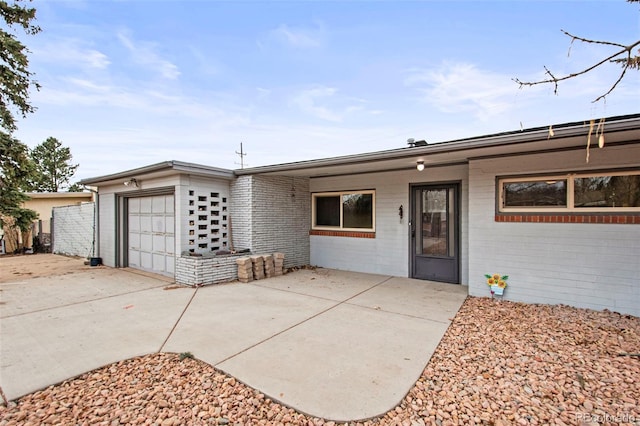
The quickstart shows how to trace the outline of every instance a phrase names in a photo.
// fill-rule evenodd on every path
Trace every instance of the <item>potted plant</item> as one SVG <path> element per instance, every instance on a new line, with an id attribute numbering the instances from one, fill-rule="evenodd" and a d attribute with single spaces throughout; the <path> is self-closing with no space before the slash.
<path id="1" fill-rule="evenodd" d="M 496 273 L 491 275 L 485 273 L 486 282 L 489 287 L 491 292 L 492 298 L 496 295 L 497 296 L 503 296 L 504 290 L 507 286 L 507 281 L 509 277 L 508 275 L 501 275 Z"/>

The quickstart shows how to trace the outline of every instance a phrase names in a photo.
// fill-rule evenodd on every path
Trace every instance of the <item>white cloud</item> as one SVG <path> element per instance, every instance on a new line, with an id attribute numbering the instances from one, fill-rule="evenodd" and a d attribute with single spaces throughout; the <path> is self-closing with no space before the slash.
<path id="1" fill-rule="evenodd" d="M 162 76 L 164 78 L 172 80 L 179 78 L 180 72 L 177 66 L 168 60 L 162 58 L 159 54 L 155 52 L 156 48 L 152 43 L 141 42 L 139 43 L 134 43 L 127 31 L 118 31 L 117 36 L 121 43 L 129 50 L 134 61 L 141 65 L 145 66 L 154 71 L 158 71 Z"/>
<path id="2" fill-rule="evenodd" d="M 242 123 L 245 119 L 246 111 L 229 103 L 222 104 L 176 94 L 156 88 L 142 89 L 134 86 L 130 87 L 105 83 L 97 83 L 87 79 L 73 77 L 60 79 L 53 84 L 45 84 L 40 91 L 33 94 L 33 100 L 44 108 L 47 105 L 70 108 L 87 107 L 103 110 L 105 114 L 126 114 L 130 116 L 142 116 L 159 118 L 169 116 L 182 119 L 213 120 L 220 120 L 225 123 Z"/>
<path id="3" fill-rule="evenodd" d="M 255 89 L 257 93 L 257 99 L 264 99 L 268 98 L 271 94 L 272 91 L 269 89 L 264 88 L 260 87 L 258 87 Z"/>
<path id="4" fill-rule="evenodd" d="M 284 24 L 282 24 L 276 29 L 270 32 L 270 36 L 290 46 L 297 48 L 314 48 L 321 47 L 323 44 L 324 38 L 322 26 L 318 26 L 318 28 L 311 29 L 307 28 L 294 28 Z"/>
<path id="5" fill-rule="evenodd" d="M 93 48 L 84 45 L 81 40 L 67 38 L 50 41 L 43 45 L 33 48 L 34 57 L 39 61 L 50 63 L 54 63 L 68 67 L 72 67 L 76 66 L 81 68 L 100 69 L 106 69 L 111 63 L 107 55 Z"/>
<path id="6" fill-rule="evenodd" d="M 291 103 L 299 108 L 304 112 L 310 115 L 327 121 L 338 122 L 342 120 L 342 115 L 333 111 L 327 107 L 317 103 L 332 97 L 336 94 L 337 89 L 328 87 L 316 87 L 311 89 L 303 90 L 293 97 Z"/>
<path id="7" fill-rule="evenodd" d="M 97 92 L 101 92 L 105 93 L 110 91 L 110 87 L 106 85 L 101 85 L 85 79 L 77 78 L 71 78 L 66 79 L 69 83 L 78 87 L 84 89 Z"/>
<path id="8" fill-rule="evenodd" d="M 297 108 L 307 115 L 327 121 L 336 123 L 344 121 L 347 117 L 352 118 L 356 118 L 357 114 L 376 115 L 381 114 L 381 110 L 367 110 L 366 105 L 367 101 L 363 99 L 341 95 L 336 88 L 319 85 L 314 86 L 314 87 L 302 90 L 290 97 L 289 104 Z"/>
<path id="9" fill-rule="evenodd" d="M 442 111 L 451 113 L 470 112 L 479 118 L 484 119 L 501 114 L 509 108 L 518 88 L 508 75 L 478 69 L 475 65 L 466 63 L 444 63 L 438 70 L 410 70 L 410 74 L 404 82 L 408 86 L 417 88 L 422 95 L 423 100 L 433 105 Z"/>
<path id="10" fill-rule="evenodd" d="M 222 71 L 222 65 L 218 63 L 214 56 L 209 52 L 205 53 L 205 52 L 194 45 L 189 45 L 188 48 L 189 51 L 195 60 L 195 64 L 193 65 L 193 69 L 197 71 L 197 73 L 207 76 L 218 76 Z"/>

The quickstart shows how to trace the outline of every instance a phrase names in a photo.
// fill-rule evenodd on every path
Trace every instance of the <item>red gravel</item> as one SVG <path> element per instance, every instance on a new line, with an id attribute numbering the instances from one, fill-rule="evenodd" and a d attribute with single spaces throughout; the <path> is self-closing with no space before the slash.
<path id="1" fill-rule="evenodd" d="M 640 318 L 605 311 L 601 312 L 561 306 L 531 305 L 480 298 L 468 298 L 452 323 L 419 380 L 397 407 L 378 418 L 350 424 L 369 425 L 466 425 L 481 424 L 494 425 L 593 424 L 640 425 L 640 357 L 620 354 L 638 354 L 640 350 Z M 116 363 L 29 395 L 0 409 L 0 425 L 79 424 L 145 424 L 168 425 L 254 424 L 330 425 L 334 422 L 307 416 L 280 404 L 202 362 L 172 354 L 154 354 Z"/>

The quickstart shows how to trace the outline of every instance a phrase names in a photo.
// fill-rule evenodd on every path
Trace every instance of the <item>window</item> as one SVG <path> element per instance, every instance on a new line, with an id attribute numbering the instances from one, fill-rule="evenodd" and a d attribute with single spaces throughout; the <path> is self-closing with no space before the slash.
<path id="1" fill-rule="evenodd" d="M 640 171 L 581 173 L 562 175 L 539 176 L 524 178 L 499 178 L 500 199 L 499 208 L 500 212 L 564 212 L 568 211 L 581 212 L 640 211 Z"/>
<path id="2" fill-rule="evenodd" d="M 574 180 L 574 208 L 640 208 L 640 174 L 635 175 L 607 175 L 583 177 L 576 177 Z"/>
<path id="3" fill-rule="evenodd" d="M 567 195 L 567 180 L 556 180 L 538 181 L 532 180 L 526 181 L 505 182 L 503 185 L 503 203 L 504 207 L 529 207 L 533 208 L 542 207 L 566 207 Z"/>
<path id="4" fill-rule="evenodd" d="M 375 231 L 375 191 L 350 191 L 346 192 L 316 193 L 312 195 L 312 225 L 313 229 L 347 230 L 368 231 Z"/>

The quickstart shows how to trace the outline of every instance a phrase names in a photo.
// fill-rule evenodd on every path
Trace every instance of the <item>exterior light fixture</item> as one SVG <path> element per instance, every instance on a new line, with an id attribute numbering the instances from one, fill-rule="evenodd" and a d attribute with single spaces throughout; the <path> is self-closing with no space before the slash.
<path id="1" fill-rule="evenodd" d="M 417 161 L 417 163 L 416 167 L 418 171 L 423 171 L 425 167 L 424 162 L 425 161 Z"/>
<path id="2" fill-rule="evenodd" d="M 124 185 L 128 187 L 131 186 L 138 188 L 139 187 L 139 183 L 135 178 L 131 178 L 130 180 L 124 182 Z"/>

